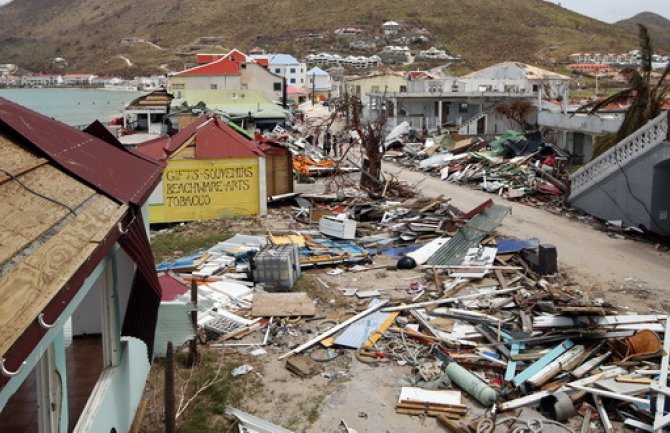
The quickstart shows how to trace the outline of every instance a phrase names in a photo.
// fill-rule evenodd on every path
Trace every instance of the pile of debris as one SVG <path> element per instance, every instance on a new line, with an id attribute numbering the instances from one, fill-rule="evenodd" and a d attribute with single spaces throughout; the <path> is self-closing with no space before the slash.
<path id="1" fill-rule="evenodd" d="M 386 141 L 387 152 L 384 157 L 388 160 L 393 160 L 407 167 L 436 174 L 445 181 L 476 185 L 483 190 L 511 199 L 521 199 L 533 197 L 554 203 L 562 203 L 569 190 L 569 183 L 566 169 L 569 155 L 557 147 L 544 141 L 539 132 L 524 133 L 516 131 L 508 131 L 490 142 L 480 138 L 465 138 L 457 141 L 449 134 L 426 139 L 425 142 L 407 142 L 400 136 L 390 134 Z"/>
<path id="2" fill-rule="evenodd" d="M 395 363 L 407 368 L 407 374 L 397 378 L 398 399 L 394 402 L 397 414 L 435 417 L 450 431 L 494 432 L 497 426 L 537 431 L 549 423 L 573 433 L 580 424 L 585 432 L 596 419 L 608 433 L 614 420 L 649 432 L 666 426 L 665 403 L 670 347 L 666 314 L 634 314 L 589 295 L 558 272 L 556 249 L 537 240 L 502 239 L 493 234 L 510 209 L 488 202 L 466 214 L 451 207 L 446 199 L 418 199 L 395 203 L 358 199 L 347 204 L 349 216 L 329 216 L 309 207 L 305 213 L 320 229 L 262 236 L 238 235 L 199 254 L 160 267 L 164 285 L 182 286 L 168 302 L 184 304 L 187 311 L 197 310 L 197 327 L 207 333 L 203 339 L 209 347 L 251 348 L 260 356 L 278 355 L 289 371 L 301 378 L 322 373 L 345 352 L 365 364 Z M 398 296 L 377 288 L 342 288 L 340 295 L 349 298 L 356 311 L 346 315 L 334 314 L 331 304 L 291 290 L 303 271 L 316 265 L 330 268 L 330 274 L 368 271 L 374 269 L 401 273 L 405 269 L 423 270 L 423 277 Z M 263 426 L 268 431 L 288 431 L 231 408 L 242 429 Z M 359 259 L 377 260 L 375 254 L 395 248 L 397 266 L 361 266 Z M 538 407 L 542 414 L 531 420 L 519 418 L 519 408 Z M 159 315 L 158 335 L 163 323 L 176 318 L 167 313 Z M 325 290 L 339 290 L 316 277 Z M 194 337 L 197 330 L 191 327 L 184 340 Z M 174 341 L 176 328 L 166 326 Z M 235 373 L 244 375 L 250 366 Z"/>

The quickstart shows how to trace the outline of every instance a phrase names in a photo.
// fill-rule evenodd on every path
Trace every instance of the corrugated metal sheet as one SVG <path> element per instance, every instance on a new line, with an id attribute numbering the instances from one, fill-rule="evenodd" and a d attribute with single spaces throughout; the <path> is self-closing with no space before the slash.
<path id="1" fill-rule="evenodd" d="M 125 203 L 130 202 L 137 205 L 143 204 L 160 180 L 163 167 L 163 163 L 151 161 L 108 143 L 98 138 L 35 112 L 0 97 L 0 125 L 12 130 L 30 142 L 66 171 L 70 173 L 111 197 Z"/>
<path id="2" fill-rule="evenodd" d="M 495 204 L 473 217 L 464 227 L 463 227 L 427 261 L 427 265 L 459 265 L 463 260 L 468 250 L 478 246 L 485 237 L 496 229 L 512 208 Z"/>
<path id="3" fill-rule="evenodd" d="M 176 348 L 195 337 L 195 330 L 191 322 L 190 312 L 194 310 L 193 303 L 173 302 L 162 302 L 159 307 L 154 344 L 154 349 L 153 353 L 155 357 L 165 357 L 167 346 L 167 342 L 171 340 Z"/>

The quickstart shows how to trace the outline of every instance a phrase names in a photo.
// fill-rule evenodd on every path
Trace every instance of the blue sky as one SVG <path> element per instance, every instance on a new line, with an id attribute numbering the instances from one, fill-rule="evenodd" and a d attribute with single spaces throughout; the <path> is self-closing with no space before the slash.
<path id="1" fill-rule="evenodd" d="M 670 1 L 666 0 L 547 0 L 547 1 L 558 4 L 565 8 L 570 9 L 584 15 L 598 19 L 610 23 L 629 18 L 641 12 L 647 11 L 656 13 L 670 20 Z"/>

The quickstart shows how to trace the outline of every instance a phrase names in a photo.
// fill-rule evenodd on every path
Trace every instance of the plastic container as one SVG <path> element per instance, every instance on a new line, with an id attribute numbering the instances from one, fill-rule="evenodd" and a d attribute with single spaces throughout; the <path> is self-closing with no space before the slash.
<path id="1" fill-rule="evenodd" d="M 298 251 L 296 244 L 279 245 L 267 246 L 257 253 L 253 262 L 253 275 L 255 283 L 262 283 L 267 291 L 271 292 L 276 291 L 290 291 L 300 275 L 300 269 Z"/>

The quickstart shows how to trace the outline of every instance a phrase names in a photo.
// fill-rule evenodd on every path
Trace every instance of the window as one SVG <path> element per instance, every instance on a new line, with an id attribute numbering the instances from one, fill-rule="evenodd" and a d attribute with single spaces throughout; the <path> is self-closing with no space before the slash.
<path id="1" fill-rule="evenodd" d="M 185 84 L 182 83 L 178 84 L 174 83 L 176 84 L 172 84 L 172 86 L 171 86 L 173 90 L 183 90 L 185 88 Z"/>
<path id="2" fill-rule="evenodd" d="M 304 83 L 304 79 L 301 78 L 300 81 L 302 83 Z"/>
<path id="3" fill-rule="evenodd" d="M 276 82 L 274 83 L 273 84 L 273 90 L 276 91 L 281 91 L 282 89 L 281 82 Z"/>
<path id="4" fill-rule="evenodd" d="M 212 90 L 216 90 L 218 89 L 218 85 L 214 83 L 210 84 L 210 89 Z"/>
<path id="5" fill-rule="evenodd" d="M 296 68 L 290 68 L 290 73 L 296 73 Z"/>
<path id="6" fill-rule="evenodd" d="M 291 84 L 295 84 L 296 83 L 296 79 L 294 78 L 292 78 L 289 80 Z"/>
<path id="7" fill-rule="evenodd" d="M 533 85 L 533 92 L 538 92 L 539 90 L 539 86 L 537 85 Z"/>
<path id="8" fill-rule="evenodd" d="M 469 109 L 469 105 L 466 103 L 462 103 L 460 104 L 459 105 L 459 113 L 467 113 Z"/>
<path id="9" fill-rule="evenodd" d="M 371 86 L 371 93 L 379 93 L 379 87 L 378 85 L 375 85 Z"/>
<path id="10" fill-rule="evenodd" d="M 275 68 L 275 72 L 276 74 L 280 74 L 281 72 L 281 68 Z"/>
<path id="11" fill-rule="evenodd" d="M 247 64 L 245 63 L 243 63 L 239 66 L 243 69 L 246 69 L 247 68 Z"/>
<path id="12" fill-rule="evenodd" d="M 407 91 L 407 87 L 406 85 L 402 85 L 399 87 L 399 91 L 402 93 L 408 92 Z"/>

